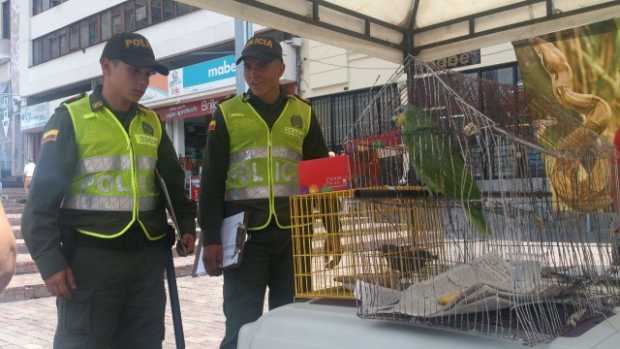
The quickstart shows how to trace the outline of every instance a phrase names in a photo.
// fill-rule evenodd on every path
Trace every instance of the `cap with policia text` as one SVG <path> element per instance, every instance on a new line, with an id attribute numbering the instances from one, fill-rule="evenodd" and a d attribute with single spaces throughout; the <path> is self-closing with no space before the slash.
<path id="1" fill-rule="evenodd" d="M 269 37 L 263 36 L 254 36 L 247 41 L 240 57 L 235 64 L 239 64 L 243 60 L 248 57 L 255 58 L 262 61 L 270 61 L 276 59 L 282 59 L 282 49 L 279 43 L 275 40 Z"/>
<path id="2" fill-rule="evenodd" d="M 168 75 L 169 69 L 156 61 L 151 45 L 145 37 L 139 34 L 133 33 L 119 33 L 109 39 L 104 48 L 101 58 L 116 59 L 121 61 L 129 65 L 139 68 L 151 68 L 163 75 Z"/>

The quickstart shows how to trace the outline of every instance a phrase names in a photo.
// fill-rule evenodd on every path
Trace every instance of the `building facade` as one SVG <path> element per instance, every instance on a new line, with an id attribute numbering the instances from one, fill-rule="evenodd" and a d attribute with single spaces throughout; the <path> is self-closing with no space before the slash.
<path id="1" fill-rule="evenodd" d="M 234 19 L 223 15 L 199 9 L 172 0 L 102 0 L 93 2 L 80 0 L 0 0 L 2 11 L 0 50 L 0 91 L 8 102 L 0 104 L 0 117 L 5 109 L 8 116 L 2 119 L 2 131 L 0 145 L 0 164 L 3 178 L 20 176 L 24 161 L 37 159 L 42 129 L 54 111 L 62 101 L 81 93 L 89 92 L 100 80 L 99 58 L 106 40 L 117 32 L 136 31 L 148 37 L 158 58 L 171 68 L 170 76 L 153 76 L 150 87 L 141 102 L 157 111 L 164 122 L 177 152 L 184 162 L 189 173 L 197 176 L 205 142 L 207 124 L 217 102 L 235 92 Z M 286 67 L 282 82 L 291 91 L 311 100 L 321 124 L 329 147 L 338 150 L 373 93 L 390 79 L 397 65 L 382 60 L 255 25 L 254 30 L 268 32 L 282 43 Z M 471 75 L 518 87 L 519 77 L 515 54 L 510 43 L 444 59 L 439 63 Z"/>
<path id="2" fill-rule="evenodd" d="M 398 66 L 392 63 L 325 44 L 305 39 L 301 52 L 301 61 L 303 74 L 299 85 L 301 94 L 311 101 L 315 112 L 321 124 L 328 147 L 337 153 L 343 150 L 345 141 L 358 138 L 356 125 L 358 118 L 369 104 L 372 96 L 389 82 Z M 496 84 L 506 86 L 509 91 L 512 87 L 516 93 L 523 89 L 515 53 L 512 43 L 505 43 L 445 58 L 434 62 L 438 66 L 451 69 L 462 73 L 480 85 L 472 88 L 476 96 L 465 96 L 471 105 L 487 115 L 494 116 L 490 106 L 498 96 L 485 88 Z M 535 176 L 544 176 L 544 164 L 540 153 L 531 152 L 524 155 L 528 163 L 528 171 Z M 481 166 L 474 169 L 477 178 L 492 179 L 498 177 L 499 173 L 491 173 Z M 507 177 L 519 177 L 519 166 L 507 166 L 501 175 Z M 497 149 L 495 153 L 500 157 L 509 153 L 511 149 Z M 395 105 L 400 105 L 400 97 L 395 90 L 394 97 L 396 101 Z M 393 112 L 387 111 L 385 117 L 392 118 Z"/>
<path id="3" fill-rule="evenodd" d="M 145 35 L 150 41 L 159 60 L 171 68 L 170 76 L 153 75 L 150 86 L 141 102 L 157 111 L 166 125 L 166 129 L 188 170 L 196 175 L 205 141 L 207 124 L 217 101 L 235 92 L 234 19 L 171 0 L 106 0 L 94 1 L 72 0 L 58 1 L 36 0 L 12 0 L 12 17 L 16 18 L 15 50 L 12 55 L 16 73 L 10 79 L 15 92 L 20 96 L 20 111 L 13 111 L 19 123 L 17 130 L 22 138 L 16 142 L 21 150 L 13 162 L 21 162 L 12 174 L 18 176 L 24 160 L 37 159 L 43 127 L 61 102 L 78 94 L 90 92 L 100 81 L 101 73 L 99 59 L 106 40 L 116 33 L 131 31 Z M 294 91 L 297 78 L 297 50 L 286 42 L 291 36 L 255 25 L 255 31 L 264 31 L 282 41 L 287 68 L 282 81 Z"/>

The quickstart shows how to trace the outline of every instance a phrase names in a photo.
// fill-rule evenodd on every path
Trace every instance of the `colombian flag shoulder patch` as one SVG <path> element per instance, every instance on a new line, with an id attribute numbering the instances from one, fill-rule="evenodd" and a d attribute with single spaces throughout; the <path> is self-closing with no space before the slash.
<path id="1" fill-rule="evenodd" d="M 211 133 L 215 131 L 216 129 L 216 122 L 215 120 L 211 120 L 208 125 L 208 132 Z"/>
<path id="2" fill-rule="evenodd" d="M 41 144 L 44 144 L 50 142 L 56 141 L 59 133 L 59 130 L 57 129 L 50 129 L 44 133 L 42 137 Z"/>

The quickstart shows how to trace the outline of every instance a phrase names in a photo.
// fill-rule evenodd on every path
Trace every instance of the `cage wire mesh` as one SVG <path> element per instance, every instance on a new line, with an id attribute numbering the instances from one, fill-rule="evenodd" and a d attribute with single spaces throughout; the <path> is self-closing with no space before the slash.
<path id="1" fill-rule="evenodd" d="M 344 149 L 351 159 L 353 190 L 291 197 L 296 297 L 356 298 L 360 318 L 399 320 L 421 326 L 439 327 L 513 339 L 533 345 L 584 327 L 611 314 L 619 303 L 618 246 L 612 232 L 618 205 L 618 174 L 615 150 L 588 122 L 556 124 L 551 116 L 568 111 L 539 100 L 540 108 L 547 108 L 549 119 L 533 120 L 524 106 L 528 97 L 521 88 L 501 85 L 442 70 L 409 57 L 384 87 L 376 92 L 350 132 Z M 552 141 L 551 134 L 562 134 L 562 141 Z M 337 250 L 341 260 L 329 258 Z"/>

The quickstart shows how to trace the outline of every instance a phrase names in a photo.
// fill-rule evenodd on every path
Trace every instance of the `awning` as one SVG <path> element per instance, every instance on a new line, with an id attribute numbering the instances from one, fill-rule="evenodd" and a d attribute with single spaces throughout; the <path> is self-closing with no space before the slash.
<path id="1" fill-rule="evenodd" d="M 400 64 L 405 53 L 412 53 L 424 60 L 433 60 L 479 48 L 522 39 L 609 19 L 620 16 L 620 0 L 413 0 L 239 0 L 179 0 L 182 2 L 314 40 L 395 62 Z"/>

